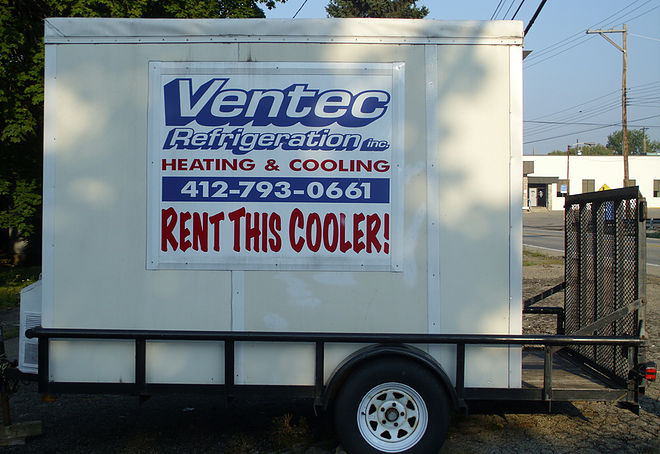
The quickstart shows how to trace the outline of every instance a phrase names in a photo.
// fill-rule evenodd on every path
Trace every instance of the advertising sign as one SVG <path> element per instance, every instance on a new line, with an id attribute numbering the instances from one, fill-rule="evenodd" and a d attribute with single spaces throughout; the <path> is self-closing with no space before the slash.
<path id="1" fill-rule="evenodd" d="M 150 66 L 149 97 L 148 251 L 147 268 L 230 269 L 361 270 L 400 271 L 403 187 L 400 175 L 403 164 L 403 63 L 372 64 L 322 63 L 151 62 Z"/>

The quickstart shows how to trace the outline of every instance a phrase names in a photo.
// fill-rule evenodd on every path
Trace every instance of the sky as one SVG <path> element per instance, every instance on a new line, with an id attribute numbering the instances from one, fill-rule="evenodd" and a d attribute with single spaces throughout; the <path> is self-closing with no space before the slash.
<path id="1" fill-rule="evenodd" d="M 622 29 L 625 22 L 628 28 L 628 85 L 628 129 L 647 127 L 646 133 L 651 140 L 660 140 L 660 0 L 548 0 L 525 38 L 525 50 L 533 51 L 523 62 L 524 86 L 524 155 L 543 155 L 555 150 L 565 151 L 569 144 L 590 143 L 607 144 L 607 136 L 621 127 L 622 52 L 598 34 L 586 35 L 586 29 Z M 453 20 L 472 20 L 511 19 L 519 5 L 524 1 L 515 19 L 523 21 L 525 28 L 542 0 L 466 0 L 459 2 L 421 0 L 416 4 L 428 6 L 430 12 L 426 19 Z M 292 18 L 298 11 L 297 18 L 325 18 L 327 0 L 288 0 L 265 14 L 271 18 Z M 615 33 L 606 35 L 622 47 L 622 33 Z"/>

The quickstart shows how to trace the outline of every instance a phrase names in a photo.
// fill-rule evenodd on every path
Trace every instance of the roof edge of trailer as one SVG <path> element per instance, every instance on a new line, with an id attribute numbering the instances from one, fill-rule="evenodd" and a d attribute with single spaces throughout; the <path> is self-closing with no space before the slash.
<path id="1" fill-rule="evenodd" d="M 445 21 L 421 19 L 134 19 L 112 18 L 48 18 L 45 22 L 45 44 L 153 43 L 240 42 L 350 43 L 367 44 L 466 44 L 523 45 L 523 27 L 521 21 Z"/>

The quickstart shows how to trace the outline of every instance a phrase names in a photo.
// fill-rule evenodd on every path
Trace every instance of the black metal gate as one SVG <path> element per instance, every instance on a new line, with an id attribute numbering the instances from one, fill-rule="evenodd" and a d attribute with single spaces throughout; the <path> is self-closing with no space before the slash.
<path id="1" fill-rule="evenodd" d="M 646 260 L 645 203 L 636 186 L 619 189 L 589 193 L 567 197 L 565 208 L 565 331 L 567 335 L 630 336 L 639 337 L 643 328 L 646 273 Z M 639 361 L 637 349 L 617 346 L 576 346 L 571 350 L 593 367 L 622 381 L 627 380 L 630 369 Z"/>

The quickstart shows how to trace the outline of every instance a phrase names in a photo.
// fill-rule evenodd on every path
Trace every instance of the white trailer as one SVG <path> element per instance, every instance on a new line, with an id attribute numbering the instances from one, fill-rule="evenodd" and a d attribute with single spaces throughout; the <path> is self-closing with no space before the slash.
<path id="1" fill-rule="evenodd" d="M 55 18 L 46 20 L 43 279 L 41 289 L 41 326 L 30 333 L 39 337 L 39 374 L 42 391 L 135 392 L 197 388 L 234 394 L 244 390 L 292 391 L 315 397 L 318 405 L 335 407 L 338 434 L 351 452 L 428 452 L 445 438 L 449 409 L 464 406 L 464 390 L 521 390 L 521 342 L 504 343 L 522 334 L 522 26 L 520 22 L 452 22 L 421 20 L 159 20 Z"/>

